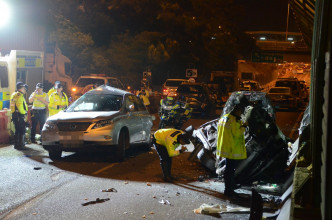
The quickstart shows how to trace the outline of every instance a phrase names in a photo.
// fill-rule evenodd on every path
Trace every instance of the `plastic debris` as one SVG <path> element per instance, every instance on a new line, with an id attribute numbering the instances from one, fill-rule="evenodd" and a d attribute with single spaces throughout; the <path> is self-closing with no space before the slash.
<path id="1" fill-rule="evenodd" d="M 116 192 L 118 191 L 114 188 L 108 188 L 110 189 L 100 190 L 103 192 Z"/>
<path id="2" fill-rule="evenodd" d="M 240 207 L 233 207 L 225 205 L 213 204 L 215 205 L 209 205 L 204 203 L 197 209 L 193 210 L 195 214 L 203 214 L 222 213 L 244 213 L 242 212 L 248 213 L 250 212 L 250 208 Z"/>
<path id="3" fill-rule="evenodd" d="M 80 204 L 83 206 L 85 206 L 93 204 L 102 203 L 111 199 L 109 198 L 102 199 L 98 198 L 94 201 L 90 201 L 85 203 Z"/>
<path id="4" fill-rule="evenodd" d="M 34 167 L 34 170 L 40 170 L 42 168 L 40 167 Z"/>
<path id="5" fill-rule="evenodd" d="M 166 205 L 170 205 L 170 202 L 167 200 L 161 199 L 163 200 L 159 201 L 159 203 Z"/>

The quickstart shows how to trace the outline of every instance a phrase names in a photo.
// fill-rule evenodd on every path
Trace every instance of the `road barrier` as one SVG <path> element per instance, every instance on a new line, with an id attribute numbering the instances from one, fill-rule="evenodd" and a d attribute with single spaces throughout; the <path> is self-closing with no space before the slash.
<path id="1" fill-rule="evenodd" d="M 5 110 L 0 110 L 0 144 L 7 144 L 10 142 L 11 120 L 11 114 L 10 110 L 4 109 Z"/>

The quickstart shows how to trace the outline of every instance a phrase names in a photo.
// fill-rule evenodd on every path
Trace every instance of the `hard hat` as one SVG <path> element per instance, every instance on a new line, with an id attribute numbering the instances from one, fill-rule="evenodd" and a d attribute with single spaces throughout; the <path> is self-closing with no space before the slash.
<path id="1" fill-rule="evenodd" d="M 57 83 L 56 85 L 55 83 L 55 89 L 62 88 L 63 88 L 63 85 L 61 83 Z"/>
<path id="2" fill-rule="evenodd" d="M 36 85 L 36 89 L 41 88 L 43 88 L 43 84 L 41 83 L 37 83 Z"/>
<path id="3" fill-rule="evenodd" d="M 17 82 L 16 87 L 17 90 L 23 87 L 24 87 L 25 84 L 22 82 Z"/>
<path id="4" fill-rule="evenodd" d="M 59 81 L 55 81 L 55 86 L 57 84 L 61 84 L 61 82 Z"/>
<path id="5" fill-rule="evenodd" d="M 27 91 L 28 89 L 28 85 L 27 85 L 22 82 L 18 82 L 16 85 L 16 89 L 18 90 L 22 88 L 23 86 Z"/>

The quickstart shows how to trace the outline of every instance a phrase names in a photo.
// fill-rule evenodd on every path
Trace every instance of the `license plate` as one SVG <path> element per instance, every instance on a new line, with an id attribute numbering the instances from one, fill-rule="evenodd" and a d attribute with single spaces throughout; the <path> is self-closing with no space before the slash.
<path id="1" fill-rule="evenodd" d="M 61 144 L 75 144 L 80 145 L 78 144 L 83 144 L 83 135 L 82 133 L 78 133 L 72 134 L 72 133 L 70 134 L 63 134 L 59 136 L 59 140 Z"/>

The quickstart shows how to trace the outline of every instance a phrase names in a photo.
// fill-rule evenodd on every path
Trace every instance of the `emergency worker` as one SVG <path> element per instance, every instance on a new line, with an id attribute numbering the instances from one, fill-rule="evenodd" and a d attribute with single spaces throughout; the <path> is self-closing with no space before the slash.
<path id="1" fill-rule="evenodd" d="M 149 98 L 149 93 L 147 89 L 143 88 L 139 91 L 138 90 L 136 95 L 141 99 L 148 110 L 149 110 L 150 103 Z"/>
<path id="2" fill-rule="evenodd" d="M 192 113 L 192 109 L 187 101 L 187 100 L 185 96 L 181 96 L 176 100 L 175 104 L 171 110 L 169 114 L 169 117 L 175 117 L 175 115 L 179 114 L 183 114 L 185 116 L 186 120 L 189 120 L 191 117 Z"/>
<path id="3" fill-rule="evenodd" d="M 220 119 L 218 123 L 218 130 L 217 149 L 216 153 L 217 157 L 217 162 L 222 157 L 226 158 L 226 166 L 224 176 L 225 188 L 224 195 L 229 196 L 235 196 L 234 189 L 235 189 L 234 176 L 235 170 L 239 162 L 247 158 L 247 153 L 246 151 L 244 134 L 245 132 L 245 124 L 241 120 L 241 116 L 244 112 L 246 106 L 250 104 L 244 95 L 239 95 L 234 101 L 234 106 L 232 110 L 228 114 L 224 114 Z"/>
<path id="4" fill-rule="evenodd" d="M 27 119 L 28 107 L 25 100 L 24 96 L 28 90 L 28 86 L 22 82 L 18 82 L 16 85 L 16 91 L 11 95 L 10 102 L 10 107 L 12 114 L 12 120 L 15 126 L 14 143 L 14 148 L 20 150 L 24 149 L 25 145 L 25 139 L 24 141 L 27 122 Z"/>
<path id="5" fill-rule="evenodd" d="M 61 84 L 61 82 L 59 81 L 55 81 L 55 85 L 49 90 L 47 94 L 48 94 L 48 96 L 49 98 L 51 94 L 55 92 L 56 92 L 56 88 L 55 88 L 57 84 Z"/>
<path id="6" fill-rule="evenodd" d="M 174 105 L 175 101 L 173 97 L 169 96 L 165 97 L 165 98 L 160 100 L 160 106 L 165 105 L 167 106 Z"/>
<path id="7" fill-rule="evenodd" d="M 49 102 L 48 94 L 44 92 L 43 91 L 43 84 L 41 83 L 37 83 L 36 88 L 36 90 L 30 95 L 29 100 L 30 103 L 33 103 L 31 114 L 31 120 L 32 124 L 31 131 L 31 141 L 32 143 L 36 143 L 35 137 L 36 133 L 37 124 L 39 123 L 40 131 L 40 135 L 44 124 L 46 120 L 46 108 Z"/>
<path id="8" fill-rule="evenodd" d="M 63 86 L 60 82 L 60 84 L 56 84 L 55 89 L 56 87 L 56 92 L 52 93 L 50 97 L 49 98 L 49 116 L 50 116 L 54 115 L 63 110 L 67 108 L 68 104 L 68 99 L 67 95 L 63 92 Z"/>
<path id="9" fill-rule="evenodd" d="M 161 168 L 163 173 L 163 177 L 164 181 L 168 182 L 172 180 L 171 174 L 172 158 L 187 150 L 187 148 L 182 145 L 190 144 L 189 133 L 176 129 L 170 128 L 165 129 L 160 129 L 155 132 L 153 136 L 153 143 L 156 150 L 159 156 Z M 181 145 L 181 149 L 177 150 L 177 149 Z"/>

